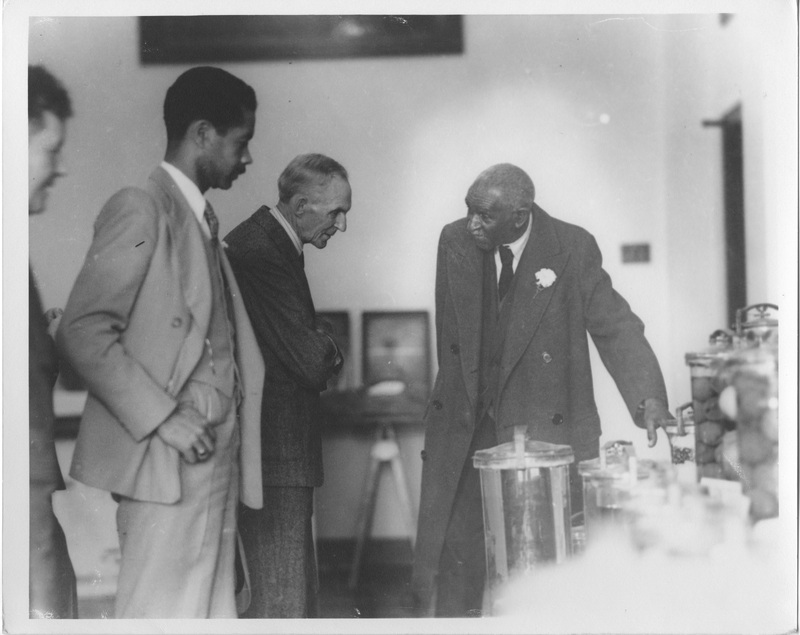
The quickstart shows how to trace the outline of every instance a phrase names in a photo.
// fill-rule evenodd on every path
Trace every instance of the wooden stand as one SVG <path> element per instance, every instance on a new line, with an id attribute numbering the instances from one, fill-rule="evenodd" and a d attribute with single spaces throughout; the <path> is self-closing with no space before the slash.
<path id="1" fill-rule="evenodd" d="M 348 585 L 351 590 L 357 588 L 364 549 L 370 533 L 376 502 L 378 486 L 383 466 L 388 463 L 391 468 L 401 505 L 403 514 L 409 530 L 409 538 L 413 550 L 415 533 L 416 516 L 401 459 L 393 423 L 388 421 L 380 423 L 375 440 L 370 451 L 370 462 L 357 517 L 357 541 Z"/>

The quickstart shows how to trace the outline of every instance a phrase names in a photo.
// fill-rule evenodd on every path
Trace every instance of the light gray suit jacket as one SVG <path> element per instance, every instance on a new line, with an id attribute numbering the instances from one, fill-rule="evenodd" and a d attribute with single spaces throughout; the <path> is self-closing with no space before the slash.
<path id="1" fill-rule="evenodd" d="M 83 483 L 142 501 L 169 503 L 180 501 L 179 452 L 162 441 L 155 431 L 176 407 L 177 397 L 202 355 L 212 308 L 211 283 L 201 230 L 191 208 L 168 173 L 160 167 L 153 172 L 145 188 L 123 188 L 108 201 L 95 222 L 93 241 L 68 301 L 57 336 L 58 346 L 85 382 L 90 392 L 81 422 L 70 474 Z M 221 254 L 222 267 L 232 296 L 236 333 L 236 350 L 244 398 L 239 410 L 241 437 L 241 500 L 250 507 L 261 508 L 262 498 L 259 415 L 263 380 L 263 362 L 235 280 L 225 254 Z"/>

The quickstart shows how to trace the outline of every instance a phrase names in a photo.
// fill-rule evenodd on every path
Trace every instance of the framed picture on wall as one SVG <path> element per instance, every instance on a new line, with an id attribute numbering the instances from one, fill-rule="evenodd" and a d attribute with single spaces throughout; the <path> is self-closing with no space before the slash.
<path id="1" fill-rule="evenodd" d="M 334 376 L 329 380 L 326 392 L 341 391 L 351 388 L 354 382 L 352 374 L 354 368 L 352 358 L 350 323 L 349 313 L 345 311 L 324 311 L 316 313 L 318 320 L 323 320 L 330 325 L 334 339 L 344 358 L 344 364 L 339 374 Z"/>
<path id="2" fill-rule="evenodd" d="M 457 54 L 463 52 L 462 17 L 457 15 L 200 15 L 196 16 L 148 16 L 139 18 L 140 58 L 143 64 L 215 62 L 355 57 Z"/>
<path id="3" fill-rule="evenodd" d="M 363 383 L 369 388 L 380 384 L 386 386 L 391 394 L 395 392 L 390 387 L 395 387 L 397 393 L 404 392 L 408 397 L 424 399 L 429 395 L 431 374 L 429 317 L 427 311 L 384 311 L 380 312 L 364 312 L 362 316 L 362 331 Z"/>

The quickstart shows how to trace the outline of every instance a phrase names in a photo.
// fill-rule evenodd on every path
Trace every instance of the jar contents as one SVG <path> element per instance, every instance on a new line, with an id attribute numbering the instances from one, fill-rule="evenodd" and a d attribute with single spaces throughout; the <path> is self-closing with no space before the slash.
<path id="1" fill-rule="evenodd" d="M 726 386 L 718 371 L 719 365 L 732 350 L 732 337 L 723 331 L 717 331 L 710 337 L 711 347 L 706 351 L 686 354 L 686 361 L 690 368 L 692 405 L 695 443 L 695 460 L 698 478 L 709 478 L 739 480 L 735 457 L 731 456 L 732 449 L 736 446 L 735 421 L 725 416 L 720 408 L 719 399 Z"/>
<path id="2" fill-rule="evenodd" d="M 498 590 L 514 575 L 528 575 L 543 565 L 562 562 L 572 554 L 571 511 L 569 489 L 569 464 L 575 460 L 570 446 L 527 440 L 523 433 L 514 436 L 516 441 L 476 452 L 472 463 L 480 472 L 486 552 L 488 604 L 490 614 Z"/>
<path id="3" fill-rule="evenodd" d="M 743 488 L 750 499 L 750 516 L 755 521 L 778 516 L 778 365 L 777 350 L 765 346 L 740 352 L 729 361 L 724 370 L 735 393 L 735 405 L 727 406 L 736 419 L 738 428 L 738 451 L 741 464 Z"/>

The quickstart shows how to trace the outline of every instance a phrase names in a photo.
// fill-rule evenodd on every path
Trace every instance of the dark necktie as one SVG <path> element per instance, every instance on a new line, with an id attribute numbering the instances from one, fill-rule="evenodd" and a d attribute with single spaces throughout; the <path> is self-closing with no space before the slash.
<path id="1" fill-rule="evenodd" d="M 217 218 L 210 203 L 206 202 L 204 213 L 204 217 L 208 225 L 211 235 L 211 240 L 212 244 L 216 244 L 218 240 L 219 223 Z"/>
<path id="2" fill-rule="evenodd" d="M 498 285 L 499 300 L 502 301 L 504 297 L 507 293 L 511 285 L 514 273 L 512 264 L 514 256 L 510 248 L 506 246 L 499 246 L 499 253 L 502 264 L 502 268 Z"/>
<path id="3" fill-rule="evenodd" d="M 299 256 L 299 260 L 301 268 L 304 268 L 304 255 L 302 252 Z"/>

